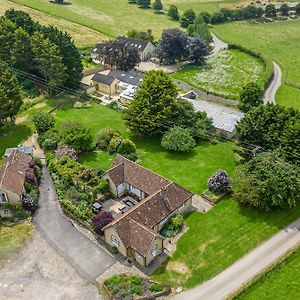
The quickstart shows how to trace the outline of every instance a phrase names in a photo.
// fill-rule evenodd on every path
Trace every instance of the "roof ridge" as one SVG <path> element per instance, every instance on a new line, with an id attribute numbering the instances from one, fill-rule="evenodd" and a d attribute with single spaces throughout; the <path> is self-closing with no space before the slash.
<path id="1" fill-rule="evenodd" d="M 124 162 L 120 162 L 120 163 L 110 168 L 100 176 L 102 177 L 103 176 L 112 170 L 113 170 L 122 164 L 124 164 Z"/>
<path id="2" fill-rule="evenodd" d="M 133 164 L 135 164 L 135 165 L 148 171 L 166 180 L 170 183 L 174 182 L 161 175 L 156 172 L 149 169 L 134 161 L 132 161 L 122 155 L 118 154 L 117 153 L 116 157 L 119 156 L 126 160 L 127 161 Z"/>
<path id="3" fill-rule="evenodd" d="M 154 236 L 161 236 L 153 230 L 140 223 L 133 219 L 129 217 L 129 220 L 133 222 L 147 231 Z"/>

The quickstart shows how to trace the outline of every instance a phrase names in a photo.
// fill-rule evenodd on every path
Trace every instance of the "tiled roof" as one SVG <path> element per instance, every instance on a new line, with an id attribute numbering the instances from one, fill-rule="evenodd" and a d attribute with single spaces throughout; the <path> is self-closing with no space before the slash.
<path id="1" fill-rule="evenodd" d="M 129 218 L 126 218 L 117 223 L 115 227 L 119 236 L 124 244 L 126 248 L 130 247 L 137 251 L 140 254 L 145 257 L 149 251 L 153 240 L 157 237 L 161 236 L 152 230 Z"/>
<path id="2" fill-rule="evenodd" d="M 193 193 L 153 172 L 119 155 L 117 155 L 112 165 L 111 169 L 106 172 L 109 176 L 115 185 L 117 185 L 123 182 L 127 182 L 142 190 L 150 195 L 144 199 L 130 210 L 116 219 L 104 228 L 114 226 L 126 248 L 130 247 L 134 249 L 144 256 L 150 251 L 151 244 L 155 236 L 161 236 L 152 229 L 175 211 L 194 195 Z"/>
<path id="3" fill-rule="evenodd" d="M 97 73 L 90 79 L 93 81 L 101 83 L 108 85 L 110 85 L 114 82 L 115 78 L 99 73 Z"/>
<path id="4" fill-rule="evenodd" d="M 137 49 L 139 52 L 144 50 L 150 42 L 147 40 L 140 39 L 130 38 L 124 36 L 120 36 L 116 38 L 116 40 L 124 44 L 125 47 L 131 47 Z"/>
<path id="5" fill-rule="evenodd" d="M 107 172 L 114 184 L 117 185 L 123 182 L 126 182 L 130 184 L 143 191 L 149 195 L 155 193 L 160 189 L 172 182 L 169 180 L 143 167 L 138 164 L 127 159 L 120 155 L 117 155 L 112 165 L 112 168 L 109 170 Z"/>
<path id="6" fill-rule="evenodd" d="M 136 71 L 132 70 L 126 71 L 128 72 L 117 70 L 112 70 L 106 75 L 115 78 L 122 82 L 132 85 L 139 86 L 142 81 L 144 76 L 140 73 Z"/>
<path id="7" fill-rule="evenodd" d="M 25 179 L 25 173 L 29 163 L 32 159 L 31 156 L 17 150 L 15 150 L 7 157 L 6 157 L 3 165 L 0 169 L 0 189 L 2 188 L 10 191 L 19 195 L 22 193 Z"/>

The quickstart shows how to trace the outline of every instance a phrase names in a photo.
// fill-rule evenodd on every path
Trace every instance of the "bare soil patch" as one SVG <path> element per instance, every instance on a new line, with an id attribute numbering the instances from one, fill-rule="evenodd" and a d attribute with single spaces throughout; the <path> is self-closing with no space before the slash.
<path id="1" fill-rule="evenodd" d="M 181 274 L 188 274 L 189 272 L 189 270 L 187 266 L 184 263 L 172 261 L 167 264 L 167 270 L 173 271 L 177 272 Z"/>

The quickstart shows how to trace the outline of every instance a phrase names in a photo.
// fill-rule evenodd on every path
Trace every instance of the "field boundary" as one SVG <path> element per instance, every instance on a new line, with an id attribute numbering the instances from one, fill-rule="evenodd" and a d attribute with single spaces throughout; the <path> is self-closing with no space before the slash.
<path id="1" fill-rule="evenodd" d="M 233 300 L 237 299 L 237 297 L 241 295 L 249 288 L 253 285 L 257 283 L 267 275 L 276 269 L 276 268 L 281 266 L 284 262 L 288 260 L 290 256 L 294 254 L 295 252 L 300 250 L 300 241 L 296 246 L 292 247 L 284 254 L 260 272 L 249 281 L 247 282 L 234 292 L 225 299 L 228 300 Z"/>

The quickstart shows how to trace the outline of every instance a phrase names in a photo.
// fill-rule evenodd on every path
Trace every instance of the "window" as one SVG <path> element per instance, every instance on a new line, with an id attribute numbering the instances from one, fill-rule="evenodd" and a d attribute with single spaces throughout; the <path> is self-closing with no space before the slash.
<path id="1" fill-rule="evenodd" d="M 185 203 L 184 203 L 176 210 L 179 211 L 185 207 Z"/>
<path id="2" fill-rule="evenodd" d="M 111 237 L 112 244 L 113 244 L 118 247 L 119 245 L 119 241 L 113 234 Z"/>
<path id="3" fill-rule="evenodd" d="M 153 245 L 153 247 L 151 249 L 151 253 L 152 257 L 158 256 L 157 255 L 157 247 L 158 249 L 157 245 Z"/>

